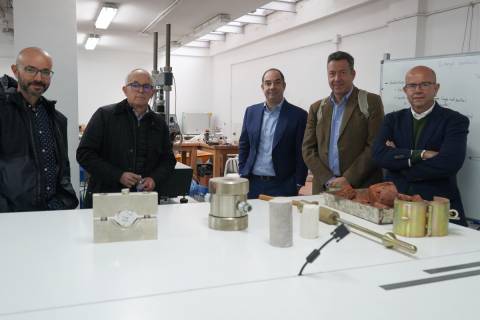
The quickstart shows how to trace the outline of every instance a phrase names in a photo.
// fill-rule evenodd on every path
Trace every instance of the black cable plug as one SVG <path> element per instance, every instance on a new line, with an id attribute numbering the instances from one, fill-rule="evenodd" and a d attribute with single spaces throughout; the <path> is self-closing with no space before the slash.
<path id="1" fill-rule="evenodd" d="M 327 244 L 336 239 L 336 242 L 338 242 L 351 232 L 346 228 L 345 224 L 341 224 L 335 229 L 331 232 L 332 237 L 327 241 L 319 248 L 314 250 L 306 257 L 306 261 L 300 270 L 298 276 L 302 275 L 304 269 L 308 263 L 312 263 L 317 259 L 320 254 L 321 249 L 323 249 Z"/>
<path id="2" fill-rule="evenodd" d="M 341 224 L 335 229 L 331 232 L 332 237 L 336 238 L 338 242 L 350 233 L 350 232 L 344 224 Z"/>

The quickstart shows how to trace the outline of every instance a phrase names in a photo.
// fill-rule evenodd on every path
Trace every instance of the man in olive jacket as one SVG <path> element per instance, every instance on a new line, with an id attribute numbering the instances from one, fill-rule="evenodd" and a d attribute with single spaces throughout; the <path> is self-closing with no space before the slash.
<path id="1" fill-rule="evenodd" d="M 310 108 L 302 148 L 302 152 L 305 163 L 314 175 L 312 191 L 315 194 L 331 187 L 336 188 L 349 184 L 356 188 L 363 188 L 382 180 L 382 171 L 373 162 L 371 154 L 372 145 L 382 123 L 384 113 L 381 98 L 377 95 L 359 89 L 353 86 L 353 81 L 355 77 L 354 60 L 352 56 L 345 52 L 338 51 L 330 55 L 327 62 L 328 78 L 332 92 L 330 96 L 314 103 Z"/>
<path id="2" fill-rule="evenodd" d="M 169 130 L 163 118 L 151 110 L 148 103 L 154 92 L 152 77 L 147 70 L 140 69 L 134 69 L 127 77 L 126 85 L 122 88 L 127 98 L 120 102 L 99 108 L 92 117 L 87 126 L 77 150 L 77 159 L 80 164 L 90 175 L 85 202 L 85 207 L 92 207 L 92 193 L 120 192 L 122 188 L 129 188 L 133 191 L 149 191 L 158 190 L 159 185 L 167 180 L 173 172 L 176 161 L 172 151 L 172 145 L 169 139 Z"/>

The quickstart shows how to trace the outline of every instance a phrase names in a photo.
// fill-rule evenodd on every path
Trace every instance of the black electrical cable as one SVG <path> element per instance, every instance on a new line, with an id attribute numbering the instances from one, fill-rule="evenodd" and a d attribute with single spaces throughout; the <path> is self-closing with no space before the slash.
<path id="1" fill-rule="evenodd" d="M 320 251 L 328 244 L 332 241 L 336 239 L 336 242 L 338 242 L 351 232 L 346 228 L 345 224 L 341 224 L 335 229 L 331 233 L 332 237 L 323 244 L 320 248 L 316 249 L 315 249 L 306 257 L 306 261 L 300 270 L 298 276 L 302 275 L 304 269 L 308 263 L 312 263 L 317 259 L 320 254 Z"/>

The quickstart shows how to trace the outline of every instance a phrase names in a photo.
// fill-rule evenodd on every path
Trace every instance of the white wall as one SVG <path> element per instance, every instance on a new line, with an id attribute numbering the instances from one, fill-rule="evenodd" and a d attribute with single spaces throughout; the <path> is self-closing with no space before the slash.
<path id="1" fill-rule="evenodd" d="M 11 34 L 0 32 L 0 76 L 3 76 L 3 74 L 7 74 L 11 76 L 13 75 L 10 69 L 10 67 L 13 62 L 12 58 L 14 55 L 14 48 L 13 35 Z"/>
<path id="2" fill-rule="evenodd" d="M 480 4 L 473 7 L 473 25 L 468 24 L 466 40 L 464 42 L 465 23 L 469 1 L 429 0 L 335 1 L 305 0 L 298 3 L 296 14 L 282 13 L 275 13 L 268 17 L 268 26 L 256 25 L 247 27 L 244 34 L 228 36 L 226 42 L 213 44 L 211 51 L 213 55 L 213 111 L 217 116 L 217 125 L 227 128 L 226 133 L 239 131 L 243 116 L 244 109 L 249 105 L 262 101 L 263 97 L 260 88 L 260 78 L 263 71 L 270 67 L 278 67 L 285 73 L 287 85 L 286 98 L 292 102 L 306 109 L 316 100 L 330 94 L 326 76 L 326 59 L 328 54 L 336 50 L 343 50 L 351 53 L 355 58 L 355 67 L 358 73 L 354 83 L 359 87 L 378 93 L 380 85 L 380 74 L 381 62 L 384 53 L 390 53 L 392 59 L 462 52 L 462 41 L 464 51 L 480 51 Z M 333 41 L 338 34 L 340 42 Z"/>
<path id="3" fill-rule="evenodd" d="M 79 104 L 79 124 L 86 124 L 97 108 L 102 106 L 120 101 L 125 98 L 121 89 L 125 82 L 125 78 L 130 71 L 136 68 L 144 68 L 148 70 L 152 70 L 152 56 L 148 54 L 102 50 L 96 50 L 90 51 L 80 48 L 78 54 L 78 82 Z"/>
<path id="4" fill-rule="evenodd" d="M 75 159 L 75 155 L 78 142 L 78 102 L 76 27 L 76 8 L 74 0 L 46 0 L 38 1 L 14 0 L 13 4 L 14 10 L 14 51 L 18 53 L 23 47 L 36 46 L 41 47 L 51 54 L 53 59 L 53 69 L 55 73 L 49 89 L 45 94 L 47 98 L 57 100 L 56 108 L 68 118 L 68 150 L 71 168 L 71 178 L 73 187 L 78 191 L 79 187 L 79 167 Z"/>
<path id="5" fill-rule="evenodd" d="M 228 51 L 219 53 L 213 57 L 213 80 L 215 84 L 213 100 L 214 113 L 218 115 L 219 125 L 227 128 L 226 133 L 239 132 L 245 108 L 249 105 L 263 101 L 264 97 L 260 89 L 261 75 L 267 68 L 276 67 L 284 72 L 287 84 L 285 95 L 289 101 L 307 110 L 311 103 L 329 94 L 330 90 L 328 86 L 326 74 L 326 57 L 332 52 L 338 50 L 349 51 L 356 59 L 357 78 L 355 83 L 366 90 L 378 92 L 379 88 L 380 62 L 387 46 L 386 18 L 389 8 L 388 3 L 384 1 L 368 1 L 366 6 L 354 6 L 349 10 L 345 10 L 344 2 L 339 4 L 341 13 L 332 15 L 332 3 L 328 4 L 329 14 L 322 19 L 295 27 L 290 30 L 268 36 L 259 41 L 245 44 L 233 50 L 228 45 L 221 44 Z M 297 15 L 283 13 L 270 18 L 270 24 L 282 26 L 294 23 L 287 20 L 306 22 L 302 15 L 310 17 L 313 10 L 321 10 L 314 7 L 314 1 L 306 1 L 303 7 L 299 7 Z M 270 26 L 256 26 L 257 31 L 263 35 Z M 332 41 L 337 34 L 341 35 L 339 44 Z M 325 3 L 317 2 L 317 6 L 323 7 Z M 242 42 L 236 38 L 235 42 Z M 249 34 L 245 37 L 253 37 Z"/>
<path id="6" fill-rule="evenodd" d="M 144 68 L 151 71 L 153 64 L 153 53 L 123 52 L 104 50 L 98 50 L 88 51 L 80 48 L 78 57 L 79 97 L 79 124 L 86 124 L 97 108 L 109 104 L 117 102 L 125 98 L 121 89 L 125 82 L 126 75 L 135 68 Z M 176 85 L 171 93 L 171 103 L 170 112 L 175 113 L 175 92 L 177 97 L 176 102 L 177 117 L 181 119 L 182 112 L 207 112 L 211 110 L 212 85 L 211 80 L 211 58 L 204 57 L 172 56 L 171 63 Z M 159 59 L 159 68 L 164 65 L 163 59 Z"/>
<path id="7" fill-rule="evenodd" d="M 14 58 L 11 56 L 9 57 L 0 57 L 0 76 L 2 76 L 5 74 L 6 74 L 13 77 L 13 73 L 11 72 L 11 68 L 10 68 L 14 61 L 12 59 Z"/>

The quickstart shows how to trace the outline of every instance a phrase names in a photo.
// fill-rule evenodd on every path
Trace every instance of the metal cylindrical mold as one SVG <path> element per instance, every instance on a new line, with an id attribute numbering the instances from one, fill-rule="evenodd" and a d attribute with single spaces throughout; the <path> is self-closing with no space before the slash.
<path id="1" fill-rule="evenodd" d="M 457 220 L 459 216 L 458 211 L 454 209 L 450 209 L 450 203 L 449 199 L 440 197 L 434 197 L 433 201 L 430 202 L 428 213 L 427 230 L 427 236 L 448 236 L 448 228 L 450 220 Z"/>
<path id="2" fill-rule="evenodd" d="M 422 237 L 426 236 L 427 218 L 427 203 L 423 202 L 412 202 L 395 199 L 394 204 L 394 213 L 393 232 L 398 235 L 408 237 Z"/>
<path id="3" fill-rule="evenodd" d="M 230 231 L 235 230 L 242 230 L 248 228 L 248 217 L 247 213 L 251 210 L 251 206 L 247 201 L 247 197 L 249 186 L 248 179 L 233 177 L 217 177 L 209 180 L 209 191 L 211 195 L 210 202 L 209 227 L 213 229 Z"/>

